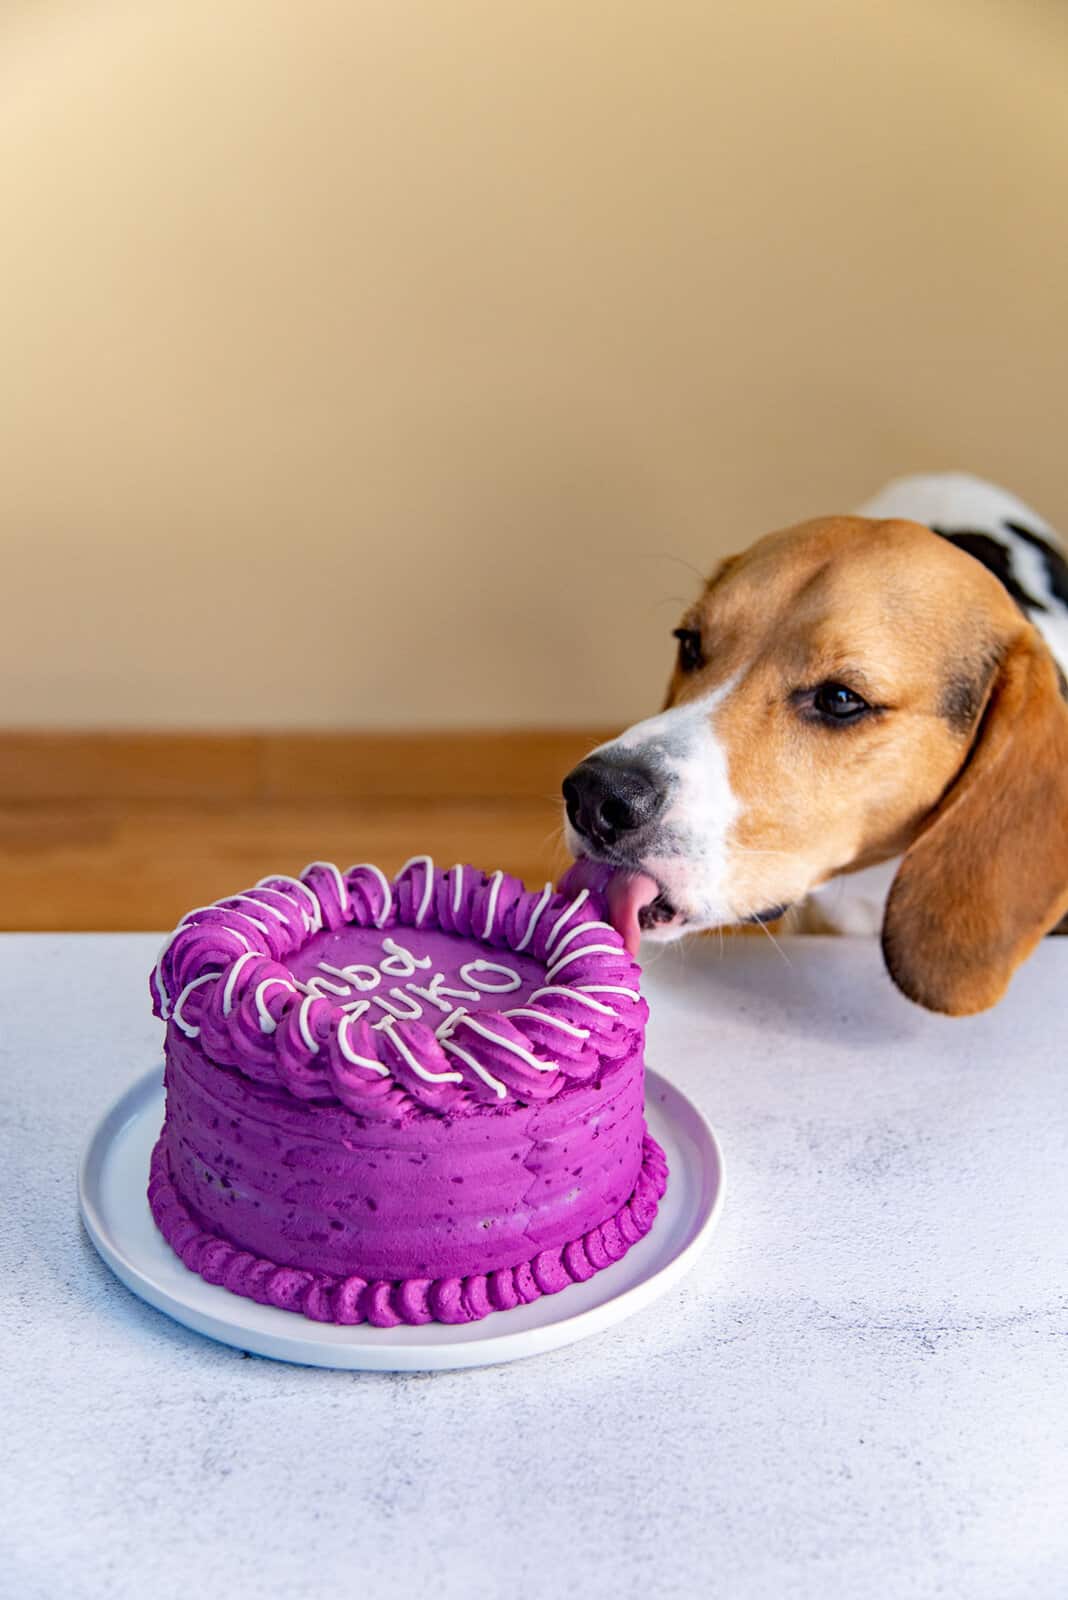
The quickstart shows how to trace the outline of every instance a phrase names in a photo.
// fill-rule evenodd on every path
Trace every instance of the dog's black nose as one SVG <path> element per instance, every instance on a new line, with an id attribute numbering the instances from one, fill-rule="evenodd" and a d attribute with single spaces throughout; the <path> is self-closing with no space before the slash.
<path id="1" fill-rule="evenodd" d="M 597 846 L 611 846 L 623 835 L 637 830 L 653 819 L 663 803 L 664 793 L 650 772 L 633 760 L 614 760 L 595 754 L 581 762 L 563 781 L 562 790 L 568 817 L 573 827 Z"/>

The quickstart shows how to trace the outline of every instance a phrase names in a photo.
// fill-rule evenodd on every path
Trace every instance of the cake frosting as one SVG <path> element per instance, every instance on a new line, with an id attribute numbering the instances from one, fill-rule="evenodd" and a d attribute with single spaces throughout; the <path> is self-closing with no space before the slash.
<path id="1" fill-rule="evenodd" d="M 665 1158 L 645 1129 L 643 1048 L 646 1013 L 635 962 L 604 918 L 605 904 L 591 888 L 527 891 L 515 877 L 458 866 L 442 871 L 423 855 L 412 859 L 391 882 L 377 867 L 313 863 L 297 877 L 268 876 L 253 888 L 189 913 L 165 943 L 150 979 L 154 1009 L 166 1022 L 166 1120 L 152 1159 L 149 1198 L 158 1227 L 188 1268 L 233 1291 L 320 1320 L 379 1324 L 468 1321 L 558 1291 L 619 1259 L 651 1227 L 666 1180 Z"/>

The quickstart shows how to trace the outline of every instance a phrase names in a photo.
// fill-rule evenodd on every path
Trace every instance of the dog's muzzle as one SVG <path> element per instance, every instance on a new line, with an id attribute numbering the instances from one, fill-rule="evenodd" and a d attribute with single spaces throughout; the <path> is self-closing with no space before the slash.
<path id="1" fill-rule="evenodd" d="M 570 842 L 576 855 L 589 858 L 578 863 L 571 876 L 575 886 L 600 888 L 606 897 L 608 917 L 632 955 L 637 953 L 640 933 L 675 920 L 676 913 L 659 883 L 643 870 L 641 857 L 648 846 L 667 798 L 669 784 L 629 752 L 600 751 L 586 758 L 565 778 L 562 787 L 569 824 L 575 837 Z"/>

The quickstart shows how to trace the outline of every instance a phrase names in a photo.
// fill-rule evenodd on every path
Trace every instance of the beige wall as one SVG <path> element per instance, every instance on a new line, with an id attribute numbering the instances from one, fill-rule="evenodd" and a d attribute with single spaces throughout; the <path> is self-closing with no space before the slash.
<path id="1" fill-rule="evenodd" d="M 656 706 L 677 608 L 718 553 L 797 516 L 846 507 L 896 472 L 960 464 L 1005 481 L 1067 527 L 1068 41 L 1063 8 L 1032 3 L 660 0 L 229 0 L 9 4 L 0 27 L 0 528 L 3 538 L 2 721 L 10 725 L 414 725 L 619 723 Z"/>

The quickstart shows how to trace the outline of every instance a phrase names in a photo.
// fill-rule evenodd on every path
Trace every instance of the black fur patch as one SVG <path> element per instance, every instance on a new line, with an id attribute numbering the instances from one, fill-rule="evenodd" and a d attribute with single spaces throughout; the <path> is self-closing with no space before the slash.
<path id="1" fill-rule="evenodd" d="M 1044 602 L 1031 595 L 1018 581 L 1012 570 L 1010 550 L 990 534 L 972 530 L 949 530 L 932 525 L 932 531 L 982 563 L 1002 584 L 1020 608 L 1043 612 L 1048 609 Z"/>
<path id="2" fill-rule="evenodd" d="M 997 649 L 991 649 L 974 662 L 958 664 L 943 688 L 939 703 L 939 714 L 957 731 L 964 733 L 972 729 L 983 705 L 993 676 L 1000 664 L 1001 654 Z"/>
<path id="3" fill-rule="evenodd" d="M 939 703 L 939 714 L 956 730 L 964 732 L 970 729 L 982 705 L 983 687 L 973 678 L 955 675 L 945 684 Z"/>
<path id="4" fill-rule="evenodd" d="M 1042 558 L 1051 592 L 1059 602 L 1068 607 L 1068 562 L 1062 552 L 1040 535 L 1016 522 L 1005 520 L 1004 526 L 1035 549 Z"/>

